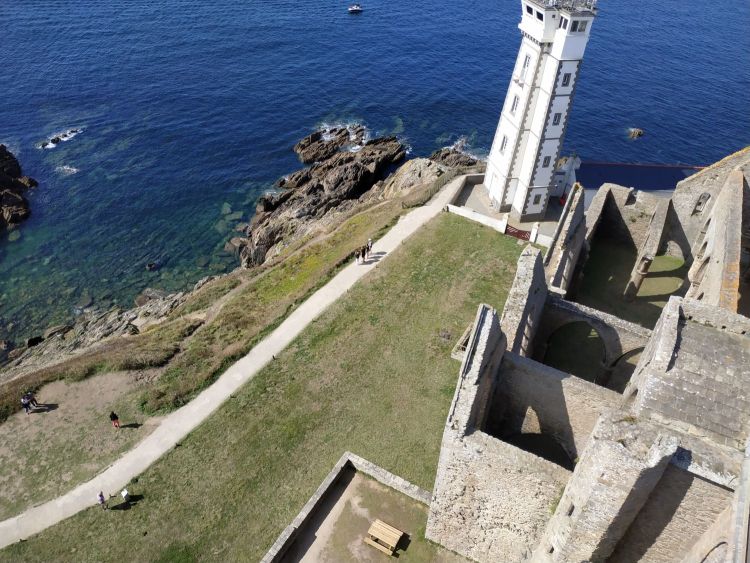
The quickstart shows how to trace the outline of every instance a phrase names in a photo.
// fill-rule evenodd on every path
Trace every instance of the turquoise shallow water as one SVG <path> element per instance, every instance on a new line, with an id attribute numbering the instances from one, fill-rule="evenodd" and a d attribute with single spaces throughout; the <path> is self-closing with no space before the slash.
<path id="1" fill-rule="evenodd" d="M 22 226 L 19 241 L 0 241 L 0 338 L 26 336 L 77 314 L 76 306 L 89 295 L 97 306 L 130 305 L 136 294 L 148 286 L 172 290 L 185 289 L 201 277 L 233 268 L 236 260 L 221 250 L 235 223 L 252 215 L 255 199 L 278 178 L 299 166 L 289 147 L 322 122 L 362 121 L 377 134 L 400 134 L 418 157 L 465 136 L 471 149 L 481 154 L 489 147 L 518 46 L 519 2 L 478 0 L 453 3 L 372 0 L 359 17 L 346 14 L 345 3 L 277 0 L 240 2 L 151 1 L 75 3 L 61 1 L 31 2 L 8 0 L 1 3 L 0 66 L 3 70 L 0 140 L 18 154 L 26 172 L 41 181 L 31 198 L 33 217 Z M 708 9 L 699 1 L 626 2 L 602 1 L 578 87 L 565 147 L 588 159 L 706 164 L 750 143 L 750 66 L 749 3 L 718 0 Z M 81 126 L 83 133 L 49 151 L 36 148 L 48 136 Z M 626 140 L 625 129 L 640 126 L 648 133 L 638 143 Z M 144 268 L 151 260 L 163 264 L 155 273 Z M 225 219 L 225 202 L 232 208 L 233 219 Z"/>

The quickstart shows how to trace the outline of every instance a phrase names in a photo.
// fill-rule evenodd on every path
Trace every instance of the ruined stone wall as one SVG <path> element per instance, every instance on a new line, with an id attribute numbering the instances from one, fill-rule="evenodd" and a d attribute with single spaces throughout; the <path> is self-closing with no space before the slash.
<path id="1" fill-rule="evenodd" d="M 459 374 L 459 379 L 449 413 L 446 425 L 461 435 L 469 433 L 476 427 L 483 426 L 494 389 L 495 377 L 507 345 L 505 337 L 501 331 L 496 310 L 490 306 L 482 304 L 478 309 Z"/>
<path id="2" fill-rule="evenodd" d="M 649 417 L 676 430 L 710 439 L 719 444 L 734 448 L 742 448 L 750 430 L 750 396 L 745 392 L 750 380 L 750 320 L 698 302 L 672 297 L 663 311 L 652 338 L 644 352 L 625 394 L 631 394 L 637 387 L 638 391 L 633 403 L 633 412 L 639 416 Z"/>
<path id="3" fill-rule="evenodd" d="M 571 459 L 577 458 L 583 450 L 601 413 L 618 405 L 621 397 L 618 393 L 539 363 L 510 353 L 506 352 L 499 377 L 492 410 L 494 416 L 496 410 L 502 416 L 509 430 L 526 433 L 542 433 L 553 436 L 563 447 Z"/>
<path id="4" fill-rule="evenodd" d="M 638 249 L 642 247 L 648 235 L 650 223 L 660 198 L 651 194 L 609 183 L 605 183 L 596 193 L 586 213 L 587 240 L 590 244 L 595 237 L 605 237 L 614 239 L 628 246 Z"/>
<path id="5" fill-rule="evenodd" d="M 585 243 L 586 229 L 584 205 L 584 189 L 576 183 L 567 201 L 553 237 L 552 243 L 544 258 L 545 275 L 549 285 L 560 289 L 564 294 L 568 289 L 572 281 L 572 276 Z"/>
<path id="6" fill-rule="evenodd" d="M 528 556 L 529 550 L 544 527 L 552 506 L 568 478 L 569 472 L 561 467 L 494 438 L 476 429 L 485 419 L 489 400 L 506 345 L 495 310 L 483 304 L 479 309 L 459 376 L 459 380 L 444 430 L 437 472 L 426 532 L 427 538 L 475 560 L 491 562 L 502 560 L 521 561 Z"/>
<path id="7" fill-rule="evenodd" d="M 669 465 L 643 507 L 612 555 L 609 561 L 615 563 L 678 561 L 688 554 L 695 541 L 703 535 L 731 503 L 732 492 L 726 489 L 678 468 L 673 465 Z"/>
<path id="8" fill-rule="evenodd" d="M 688 274 L 690 285 L 686 296 L 735 312 L 739 301 L 739 289 L 741 272 L 743 203 L 748 190 L 742 170 L 735 170 L 728 174 L 726 182 L 720 191 L 714 195 L 715 202 L 711 211 L 704 223 L 696 241 L 694 262 Z"/>
<path id="9" fill-rule="evenodd" d="M 729 156 L 682 181 L 678 184 L 672 197 L 672 202 L 687 239 L 693 244 L 698 238 L 706 219 L 711 212 L 716 201 L 718 193 L 724 184 L 730 172 L 738 167 L 742 167 L 747 175 L 750 161 L 750 146 Z M 710 195 L 701 211 L 695 210 L 703 193 Z"/>
<path id="10" fill-rule="evenodd" d="M 500 323 L 508 341 L 508 349 L 516 354 L 527 356 L 531 354 L 531 345 L 542 314 L 548 293 L 544 270 L 540 251 L 529 245 L 524 250 L 518 260 L 516 274 L 513 284 L 507 298 Z"/>
<path id="11" fill-rule="evenodd" d="M 426 538 L 475 561 L 490 563 L 527 560 L 540 537 L 571 472 L 557 465 L 476 430 L 472 435 L 444 441 L 441 453 L 440 478 L 436 481 L 426 531 Z"/>
<path id="12" fill-rule="evenodd" d="M 606 561 L 646 501 L 664 472 L 677 446 L 677 442 L 673 437 L 663 435 L 651 426 L 618 413 L 602 416 L 595 428 L 591 439 L 579 461 L 539 544 L 534 551 L 533 560 L 537 562 Z"/>

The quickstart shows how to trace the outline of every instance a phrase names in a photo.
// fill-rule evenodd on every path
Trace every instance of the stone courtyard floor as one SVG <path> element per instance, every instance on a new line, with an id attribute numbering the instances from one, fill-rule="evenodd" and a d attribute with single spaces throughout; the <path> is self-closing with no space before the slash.
<path id="1" fill-rule="evenodd" d="M 402 540 L 396 553 L 399 561 L 410 562 L 434 562 L 443 563 L 468 561 L 424 539 L 428 507 L 354 470 L 349 470 L 331 490 L 328 496 L 292 545 L 282 561 L 286 563 L 338 563 L 346 561 L 353 561 L 374 563 L 390 561 L 392 558 L 368 545 L 363 540 L 370 525 L 375 519 L 379 519 L 403 531 L 407 534 Z"/>

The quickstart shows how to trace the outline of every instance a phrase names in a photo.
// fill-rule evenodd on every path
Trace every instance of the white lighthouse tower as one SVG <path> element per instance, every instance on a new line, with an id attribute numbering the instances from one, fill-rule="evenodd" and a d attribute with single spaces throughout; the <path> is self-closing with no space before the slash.
<path id="1" fill-rule="evenodd" d="M 521 0 L 522 18 L 519 28 L 523 38 L 488 161 L 484 182 L 494 206 L 523 221 L 537 220 L 544 216 L 550 195 L 561 195 L 565 186 L 555 180 L 555 174 L 578 74 L 593 22 L 597 12 L 596 0 Z M 560 176 L 570 173 L 560 171 Z"/>

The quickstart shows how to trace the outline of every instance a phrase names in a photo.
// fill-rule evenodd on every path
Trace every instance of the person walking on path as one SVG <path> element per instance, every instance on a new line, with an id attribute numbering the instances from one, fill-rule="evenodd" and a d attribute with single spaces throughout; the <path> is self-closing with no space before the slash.
<path id="1" fill-rule="evenodd" d="M 112 410 L 109 416 L 109 417 L 111 421 L 114 428 L 118 429 L 120 428 L 120 424 L 118 415 L 113 411 Z"/>
<path id="2" fill-rule="evenodd" d="M 373 245 L 373 242 L 371 238 L 369 238 L 367 244 L 368 254 L 371 253 Z"/>
<path id="3" fill-rule="evenodd" d="M 98 502 L 102 509 L 106 510 L 107 508 L 107 503 L 102 491 L 100 491 L 97 496 L 97 498 Z"/>
<path id="4" fill-rule="evenodd" d="M 30 413 L 30 406 L 31 408 L 30 402 L 27 395 L 23 395 L 21 399 L 21 401 L 22 407 L 27 415 L 31 414 Z"/>

